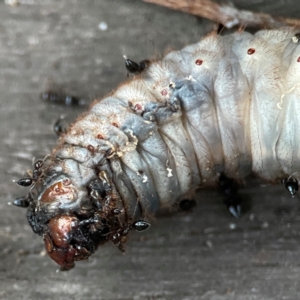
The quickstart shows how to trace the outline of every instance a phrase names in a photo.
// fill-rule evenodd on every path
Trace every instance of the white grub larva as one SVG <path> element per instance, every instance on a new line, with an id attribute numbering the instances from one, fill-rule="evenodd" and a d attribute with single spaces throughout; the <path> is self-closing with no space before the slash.
<path id="1" fill-rule="evenodd" d="M 232 214 L 238 216 L 240 199 L 237 193 L 237 182 L 242 182 L 252 172 L 267 182 L 275 182 L 285 178 L 285 185 L 292 195 L 296 193 L 300 176 L 300 151 L 298 133 L 300 122 L 298 102 L 300 87 L 298 81 L 300 70 L 300 44 L 295 39 L 298 35 L 296 30 L 286 28 L 278 30 L 262 30 L 253 35 L 245 31 L 223 36 L 212 33 L 198 43 L 186 47 L 180 51 L 171 52 L 161 61 L 155 61 L 147 64 L 140 74 L 121 86 L 110 96 L 94 102 L 89 111 L 79 118 L 60 139 L 57 146 L 39 169 L 39 175 L 34 179 L 30 194 L 26 200 L 28 205 L 28 220 L 35 233 L 43 235 L 47 252 L 64 270 L 72 269 L 75 260 L 85 259 L 93 253 L 99 244 L 111 240 L 122 252 L 126 235 L 132 230 L 142 231 L 150 225 L 146 221 L 160 209 L 170 209 L 177 204 L 187 210 L 194 205 L 193 197 L 197 188 L 219 184 L 225 193 L 229 191 L 236 204 L 227 203 Z"/>

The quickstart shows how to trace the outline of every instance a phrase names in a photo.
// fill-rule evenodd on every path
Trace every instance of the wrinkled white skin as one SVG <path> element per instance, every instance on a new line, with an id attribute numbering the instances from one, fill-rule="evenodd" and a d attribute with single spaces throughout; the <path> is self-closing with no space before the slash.
<path id="1" fill-rule="evenodd" d="M 300 124 L 300 62 L 297 61 L 300 56 L 300 44 L 292 40 L 297 31 L 288 29 L 260 31 L 253 35 L 246 32 L 240 32 L 226 36 L 211 34 L 196 44 L 191 45 L 180 51 L 171 52 L 161 61 L 154 62 L 139 76 L 121 86 L 110 96 L 94 103 L 89 111 L 75 122 L 54 151 L 53 156 L 66 162 L 76 160 L 76 167 L 65 171 L 82 188 L 95 176 L 94 167 L 100 163 L 110 148 L 112 154 L 108 159 L 116 189 L 123 201 L 132 211 L 136 210 L 136 201 L 140 202 L 142 209 L 154 213 L 158 207 L 168 207 L 180 199 L 192 196 L 197 187 L 213 184 L 221 172 L 232 178 L 241 181 L 252 172 L 270 182 L 295 173 L 294 177 L 298 179 L 300 174 L 300 153 L 300 139 L 298 139 Z M 95 151 L 87 150 L 90 144 Z"/>

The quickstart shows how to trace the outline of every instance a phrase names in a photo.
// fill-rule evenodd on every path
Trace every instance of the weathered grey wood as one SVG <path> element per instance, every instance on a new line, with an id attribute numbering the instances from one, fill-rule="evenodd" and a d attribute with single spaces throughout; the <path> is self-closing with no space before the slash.
<path id="1" fill-rule="evenodd" d="M 23 0 L 21 6 L 13 7 L 0 3 L 0 122 L 0 137 L 2 142 L 0 160 L 1 175 L 0 188 L 1 197 L 0 208 L 0 299 L 190 299 L 220 300 L 231 299 L 299 299 L 298 283 L 300 274 L 300 219 L 299 198 L 291 199 L 282 186 L 263 186 L 255 179 L 242 191 L 245 196 L 243 217 L 239 220 L 232 219 L 223 204 L 220 196 L 214 191 L 202 191 L 199 195 L 198 208 L 191 214 L 184 214 L 158 219 L 146 233 L 132 235 L 127 245 L 127 253 L 124 257 L 110 244 L 101 247 L 89 261 L 78 263 L 75 269 L 66 273 L 56 273 L 57 266 L 48 258 L 43 256 L 42 240 L 32 233 L 25 218 L 25 211 L 6 204 L 15 197 L 25 194 L 25 190 L 12 183 L 12 179 L 18 179 L 31 164 L 32 157 L 42 158 L 55 143 L 56 138 L 52 131 L 52 124 L 61 113 L 68 114 L 71 119 L 84 108 L 74 109 L 46 104 L 39 99 L 39 93 L 45 89 L 47 81 L 51 77 L 58 83 L 64 84 L 67 91 L 92 99 L 96 96 L 101 97 L 127 78 L 122 54 L 134 59 L 139 60 L 163 54 L 169 47 L 180 48 L 196 40 L 212 28 L 213 24 L 182 13 L 172 11 L 138 1 L 106 0 L 98 1 L 54 0 Z M 288 4 L 268 0 L 263 4 L 251 5 L 246 1 L 240 2 L 244 8 L 279 13 L 286 16 L 299 17 L 300 6 L 296 0 Z M 101 31 L 97 26 L 102 22 L 107 23 L 107 31 Z"/>

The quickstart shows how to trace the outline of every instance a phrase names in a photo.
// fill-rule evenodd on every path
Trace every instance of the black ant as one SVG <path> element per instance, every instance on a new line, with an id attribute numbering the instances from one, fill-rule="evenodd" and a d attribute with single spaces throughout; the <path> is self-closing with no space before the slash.
<path id="1" fill-rule="evenodd" d="M 151 224 L 146 221 L 142 220 L 137 220 L 139 221 L 135 221 L 131 226 L 131 228 L 135 230 L 136 231 L 140 232 L 145 230 L 149 228 L 150 225 Z"/>
<path id="2" fill-rule="evenodd" d="M 12 203 L 14 205 L 19 207 L 26 208 L 30 205 L 30 200 L 28 196 L 23 196 L 25 197 L 20 197 L 15 199 Z"/>
<path id="3" fill-rule="evenodd" d="M 56 92 L 52 90 L 48 90 L 42 93 L 41 94 L 41 98 L 46 101 L 52 103 L 56 104 L 60 104 L 68 106 L 76 106 L 81 105 L 81 100 L 77 97 L 69 95 L 64 95 L 66 94 Z"/>
<path id="4" fill-rule="evenodd" d="M 41 172 L 42 165 L 43 167 L 44 160 L 37 160 L 33 165 L 33 170 L 32 177 L 26 177 L 22 178 L 16 182 L 21 186 L 26 187 L 31 186 L 33 182 L 37 180 L 37 179 L 41 174 L 42 170 Z"/>
<path id="5" fill-rule="evenodd" d="M 225 196 L 223 201 L 225 205 L 226 205 L 228 210 L 235 218 L 239 218 L 241 213 L 241 205 L 242 199 L 239 195 L 238 193 L 239 187 L 237 183 L 231 178 L 227 177 L 224 173 L 221 173 L 219 177 L 219 188 L 222 194 Z"/>
<path id="6" fill-rule="evenodd" d="M 196 206 L 197 205 L 195 200 L 193 199 L 184 199 L 179 202 L 179 209 L 180 211 L 189 212 L 193 210 Z"/>
<path id="7" fill-rule="evenodd" d="M 136 75 L 141 73 L 145 69 L 149 66 L 150 62 L 149 60 L 143 60 L 138 63 L 135 62 L 129 59 L 124 55 L 125 62 L 125 66 L 128 72 Z"/>
<path id="8" fill-rule="evenodd" d="M 288 190 L 292 197 L 295 197 L 296 193 L 297 195 L 298 189 L 298 183 L 297 179 L 294 179 L 296 178 L 290 176 L 290 177 L 283 179 L 282 182 L 287 190 Z"/>
<path id="9" fill-rule="evenodd" d="M 125 226 L 110 234 L 109 238 L 120 251 L 124 253 L 125 251 L 124 246 L 123 248 L 124 238 L 131 230 L 134 230 L 140 232 L 144 231 L 149 228 L 150 225 L 151 224 L 144 220 L 138 220 Z"/>
<path id="10" fill-rule="evenodd" d="M 66 133 L 68 129 L 68 126 L 66 121 L 65 120 L 63 115 L 61 115 L 54 124 L 53 127 L 53 131 L 58 135 L 56 136 L 60 136 Z"/>
<path id="11" fill-rule="evenodd" d="M 296 33 L 292 38 L 293 43 L 299 43 L 300 37 L 300 33 Z"/>

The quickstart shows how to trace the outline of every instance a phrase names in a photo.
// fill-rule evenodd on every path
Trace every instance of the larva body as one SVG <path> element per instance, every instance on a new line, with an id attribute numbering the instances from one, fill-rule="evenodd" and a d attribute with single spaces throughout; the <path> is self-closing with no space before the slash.
<path id="1" fill-rule="evenodd" d="M 30 192 L 28 218 L 34 232 L 43 235 L 48 254 L 64 269 L 72 269 L 75 260 L 85 259 L 92 254 L 100 243 L 111 240 L 122 250 L 125 237 L 131 229 L 141 230 L 148 226 L 144 222 L 161 209 L 168 209 L 183 199 L 192 199 L 196 188 L 215 185 L 221 173 L 237 181 L 243 181 L 246 176 L 253 172 L 264 180 L 273 181 L 290 176 L 300 169 L 300 160 L 298 130 L 300 120 L 298 110 L 300 51 L 295 30 L 284 29 L 269 31 L 260 31 L 253 36 L 245 31 L 226 36 L 211 34 L 198 43 L 170 53 L 161 61 L 153 62 L 137 77 L 121 86 L 109 96 L 99 101 L 95 101 L 88 112 L 80 117 L 60 139 L 51 156 L 46 157 Z"/>

